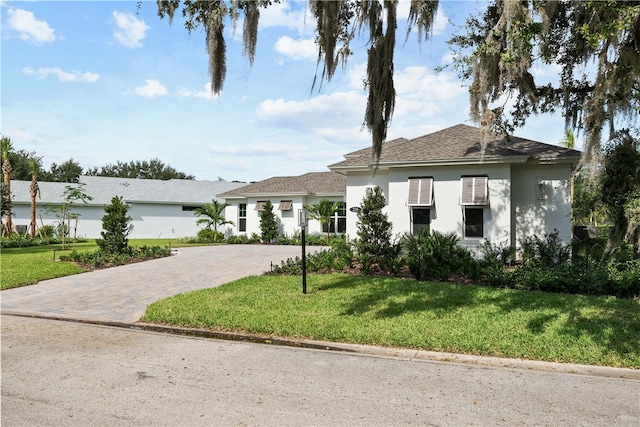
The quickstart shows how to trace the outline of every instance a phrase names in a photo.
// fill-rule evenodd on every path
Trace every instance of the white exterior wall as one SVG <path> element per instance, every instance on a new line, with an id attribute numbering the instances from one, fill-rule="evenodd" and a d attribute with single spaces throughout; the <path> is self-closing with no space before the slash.
<path id="1" fill-rule="evenodd" d="M 545 234 L 552 233 L 555 229 L 559 231 L 559 238 L 566 242 L 571 241 L 571 198 L 570 189 L 571 165 L 563 164 L 559 165 L 548 165 L 536 167 L 514 167 L 512 175 L 513 203 L 514 208 L 512 213 L 516 228 L 514 246 L 519 247 L 522 239 L 536 235 L 541 237 Z"/>
<path id="2" fill-rule="evenodd" d="M 388 203 L 389 199 L 389 176 L 387 171 L 378 171 L 374 177 L 372 172 L 362 173 L 351 173 L 347 175 L 346 194 L 346 206 L 347 210 L 346 225 L 347 236 L 351 239 L 357 238 L 357 212 L 353 212 L 349 209 L 360 207 L 368 189 L 379 185 Z M 384 212 L 389 214 L 388 205 Z M 395 227 L 392 232 L 396 233 Z"/>
<path id="3" fill-rule="evenodd" d="M 231 205 L 225 209 L 225 218 L 234 222 L 234 226 L 227 225 L 224 230 L 225 234 L 230 235 L 246 234 L 248 236 L 254 233 L 261 234 L 260 223 L 260 212 L 255 209 L 258 201 L 265 201 L 270 200 L 273 206 L 273 212 L 279 227 L 279 233 L 282 235 L 292 236 L 301 230 L 298 224 L 298 212 L 305 205 L 313 205 L 324 199 L 334 202 L 344 201 L 342 197 L 309 197 L 308 196 L 290 196 L 250 197 L 245 200 L 231 199 L 226 201 Z M 242 232 L 238 231 L 239 216 L 239 204 L 246 203 L 247 207 L 246 214 L 246 231 Z M 322 233 L 322 227 L 319 221 L 310 220 L 306 232 L 309 234 L 318 234 Z M 282 200 L 292 200 L 292 209 L 289 211 L 281 211 L 278 208 Z"/>
<path id="4" fill-rule="evenodd" d="M 129 204 L 128 214 L 132 219 L 133 230 L 127 238 L 180 238 L 196 236 L 198 231 L 203 227 L 196 225 L 197 216 L 191 211 L 182 211 L 182 205 L 133 204 Z M 71 220 L 71 235 L 74 236 L 74 227 L 76 237 L 91 239 L 100 238 L 102 230 L 102 219 L 105 215 L 104 206 L 88 205 L 75 205 L 70 208 L 72 212 L 79 215 L 77 226 L 75 220 Z M 13 222 L 17 225 L 30 225 L 30 205 L 14 205 L 12 210 L 14 214 Z M 37 226 L 46 225 L 54 226 L 58 219 L 45 210 L 44 206 L 37 206 Z M 42 223 L 40 219 L 42 215 Z"/>

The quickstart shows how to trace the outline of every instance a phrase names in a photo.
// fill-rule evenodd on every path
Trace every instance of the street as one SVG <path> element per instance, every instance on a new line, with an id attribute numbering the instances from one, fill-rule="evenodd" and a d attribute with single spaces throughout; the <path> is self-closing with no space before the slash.
<path id="1" fill-rule="evenodd" d="M 214 340 L 71 322 L 2 315 L 2 384 L 1 422 L 3 426 L 61 425 L 76 426 L 115 426 L 308 425 L 434 425 L 441 426 L 480 425 L 563 425 L 640 426 L 640 380 L 627 379 L 417 360 Z"/>

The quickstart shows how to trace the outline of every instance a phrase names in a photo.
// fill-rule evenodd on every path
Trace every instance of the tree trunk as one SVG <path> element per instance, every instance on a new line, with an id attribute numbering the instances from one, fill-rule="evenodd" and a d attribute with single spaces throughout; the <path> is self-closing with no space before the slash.
<path id="1" fill-rule="evenodd" d="M 31 215 L 30 228 L 31 238 L 35 238 L 36 232 L 36 197 L 38 193 L 39 187 L 38 189 L 38 184 L 35 176 L 32 176 L 31 187 L 30 185 L 31 207 Z"/>
<path id="2" fill-rule="evenodd" d="M 10 237 L 13 231 L 12 215 L 11 208 L 11 198 L 10 185 L 12 166 L 8 159 L 5 159 L 2 165 L 2 169 L 6 191 L 5 198 L 7 202 L 7 208 L 5 212 L 6 216 L 6 221 L 5 226 L 6 234 Z"/>

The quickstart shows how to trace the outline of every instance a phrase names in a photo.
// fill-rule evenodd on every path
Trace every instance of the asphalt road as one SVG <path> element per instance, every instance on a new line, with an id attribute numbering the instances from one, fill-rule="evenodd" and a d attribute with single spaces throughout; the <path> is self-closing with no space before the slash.
<path id="1" fill-rule="evenodd" d="M 125 426 L 312 425 L 348 425 L 527 426 L 531 425 L 574 426 L 640 426 L 640 381 L 629 379 L 418 360 L 214 340 L 71 322 L 3 315 L 1 329 L 2 384 L 1 426 Z"/>

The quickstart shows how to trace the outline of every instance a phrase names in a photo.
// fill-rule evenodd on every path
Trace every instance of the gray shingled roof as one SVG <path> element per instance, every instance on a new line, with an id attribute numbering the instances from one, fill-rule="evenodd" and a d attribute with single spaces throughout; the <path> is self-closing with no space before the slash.
<path id="1" fill-rule="evenodd" d="M 93 205 L 109 205 L 113 196 L 122 196 L 125 202 L 198 205 L 209 203 L 221 193 L 246 185 L 247 184 L 230 182 L 183 180 L 179 179 L 163 180 L 135 179 L 87 176 L 82 175 L 79 181 L 84 184 L 83 191 L 94 199 L 87 203 Z M 62 203 L 65 186 L 73 184 L 54 182 L 39 182 L 41 198 L 37 200 L 38 204 L 57 204 Z M 11 181 L 11 188 L 13 203 L 30 203 L 29 189 L 30 181 Z"/>
<path id="2" fill-rule="evenodd" d="M 346 191 L 346 176 L 332 172 L 313 172 L 298 176 L 274 177 L 258 182 L 250 184 L 240 188 L 219 194 L 220 198 L 233 198 L 264 195 L 338 195 L 344 195 Z"/>
<path id="3" fill-rule="evenodd" d="M 434 163 L 438 162 L 483 161 L 520 157 L 525 159 L 574 161 L 582 154 L 578 151 L 513 136 L 507 140 L 504 136 L 489 137 L 483 152 L 482 148 L 482 137 L 480 129 L 475 127 L 460 124 L 439 131 L 409 140 L 404 138 L 389 141 L 383 144 L 379 162 L 380 167 L 386 164 L 417 163 L 423 162 Z M 367 167 L 373 163 L 372 148 L 368 147 L 345 155 L 345 160 L 329 166 L 332 170 Z"/>

